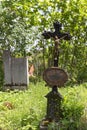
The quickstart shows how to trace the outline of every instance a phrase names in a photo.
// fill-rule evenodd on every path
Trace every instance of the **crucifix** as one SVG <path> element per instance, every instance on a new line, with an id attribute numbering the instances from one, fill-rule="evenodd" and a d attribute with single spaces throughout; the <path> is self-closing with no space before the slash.
<path id="1" fill-rule="evenodd" d="M 54 53 L 54 66 L 56 66 L 57 68 L 58 64 L 59 54 L 58 45 L 60 44 L 59 41 L 63 39 L 66 40 L 70 40 L 71 39 L 71 35 L 68 33 L 67 32 L 63 33 L 61 32 L 62 26 L 63 25 L 59 22 L 57 21 L 53 23 L 53 24 L 55 31 L 54 32 L 48 31 L 44 31 L 44 33 L 42 34 L 46 40 L 47 39 L 53 38 L 55 43 L 55 45 L 54 50 L 55 48 Z"/>
<path id="2" fill-rule="evenodd" d="M 54 66 L 50 68 L 48 68 L 44 71 L 43 76 L 43 78 L 48 85 L 48 86 L 52 88 L 52 91 L 48 93 L 45 97 L 47 98 L 47 112 L 45 120 L 42 121 L 42 127 L 44 127 L 41 129 L 40 127 L 40 130 L 42 130 L 44 128 L 45 129 L 43 130 L 47 130 L 47 126 L 45 126 L 45 124 L 43 122 L 47 121 L 49 122 L 56 121 L 54 122 L 59 122 L 59 120 L 60 120 L 62 116 L 61 107 L 61 100 L 63 99 L 61 94 L 58 92 L 58 88 L 64 86 L 64 83 L 68 80 L 68 76 L 66 72 L 62 69 L 58 68 L 59 60 L 59 50 L 58 46 L 60 45 L 60 40 L 64 39 L 65 40 L 69 40 L 71 39 L 71 35 L 69 33 L 65 32 L 66 33 L 61 32 L 62 26 L 63 25 L 59 22 L 57 21 L 53 23 L 53 24 L 55 31 L 53 32 L 49 31 L 45 31 L 41 34 L 44 36 L 44 39 L 48 39 L 52 38 L 53 39 L 55 44 L 54 45 Z"/>

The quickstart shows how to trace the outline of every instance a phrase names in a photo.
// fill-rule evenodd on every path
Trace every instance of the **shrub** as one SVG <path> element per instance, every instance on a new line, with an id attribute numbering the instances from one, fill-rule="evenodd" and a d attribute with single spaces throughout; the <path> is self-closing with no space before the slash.
<path id="1" fill-rule="evenodd" d="M 87 64 L 86 66 L 81 68 L 78 73 L 77 78 L 78 83 L 80 83 L 87 82 Z"/>
<path id="2" fill-rule="evenodd" d="M 84 105 L 81 100 L 80 95 L 78 91 L 78 88 L 74 87 L 75 88 L 71 88 L 67 89 L 67 93 L 65 94 L 64 99 L 62 103 L 63 118 L 61 121 L 62 121 L 62 125 L 66 127 L 65 128 L 64 130 L 77 130 L 80 124 L 79 123 L 80 120 L 82 115 L 83 115 L 84 109 Z"/>

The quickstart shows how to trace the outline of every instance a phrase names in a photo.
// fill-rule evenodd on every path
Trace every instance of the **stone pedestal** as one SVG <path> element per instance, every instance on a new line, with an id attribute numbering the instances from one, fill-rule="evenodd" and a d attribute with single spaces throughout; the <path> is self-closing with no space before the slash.
<path id="1" fill-rule="evenodd" d="M 46 96 L 47 100 L 47 119 L 54 120 L 56 122 L 58 122 L 60 120 L 61 114 L 61 103 L 62 97 L 59 92 L 53 91 L 49 92 Z"/>
<path id="2" fill-rule="evenodd" d="M 57 90 L 56 86 L 54 86 L 54 87 L 51 92 L 50 92 L 45 96 L 47 99 L 47 114 L 45 119 L 43 119 L 40 125 L 40 130 L 48 130 L 48 125 L 53 122 L 59 122 L 62 116 L 61 105 L 61 100 L 63 99 L 61 95 Z"/>

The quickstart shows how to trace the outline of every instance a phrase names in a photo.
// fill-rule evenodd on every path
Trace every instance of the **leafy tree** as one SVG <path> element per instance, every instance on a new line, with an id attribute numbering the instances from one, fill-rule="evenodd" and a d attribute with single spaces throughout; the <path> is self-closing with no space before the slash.
<path id="1" fill-rule="evenodd" d="M 38 59 L 43 59 L 43 61 L 41 60 L 41 70 L 42 71 L 48 66 L 52 66 L 52 62 L 53 46 L 54 44 L 52 40 L 44 40 L 41 35 L 41 33 L 45 30 L 53 30 L 53 25 L 52 25 L 55 20 L 59 20 L 63 25 L 63 28 L 62 28 L 64 32 L 69 32 L 72 36 L 72 40 L 68 41 L 61 41 L 60 49 L 60 53 L 59 66 L 67 70 L 69 74 L 69 79 L 74 82 L 80 81 L 79 80 L 79 75 L 84 72 L 87 76 L 86 72 L 87 68 L 87 38 L 87 12 L 86 8 L 87 2 L 84 0 L 62 0 L 64 1 L 58 0 L 33 0 L 29 1 L 23 0 L 5 0 L 0 2 L 0 46 L 2 50 L 7 49 L 8 49 L 15 55 L 19 55 L 23 56 L 30 55 L 34 57 L 38 56 Z M 39 53 L 40 51 L 41 55 Z M 39 61 L 34 61 L 37 62 Z"/>

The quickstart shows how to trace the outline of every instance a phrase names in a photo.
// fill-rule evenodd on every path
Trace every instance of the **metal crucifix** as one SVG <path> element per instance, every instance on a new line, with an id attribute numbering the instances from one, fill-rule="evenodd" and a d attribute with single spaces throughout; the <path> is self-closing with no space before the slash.
<path id="1" fill-rule="evenodd" d="M 47 39 L 52 38 L 53 39 L 55 43 L 54 50 L 54 67 L 58 67 L 59 57 L 59 51 L 58 47 L 60 43 L 60 40 L 64 39 L 65 40 L 70 40 L 71 39 L 71 35 L 69 33 L 65 32 L 66 33 L 61 32 L 62 26 L 63 25 L 59 22 L 57 21 L 53 23 L 53 24 L 55 31 L 54 32 L 48 31 L 43 31 L 45 32 L 41 34 L 45 37 L 43 38 Z M 56 88 L 58 87 L 54 87 L 55 86 L 57 85 L 55 85 L 53 86 L 53 91 L 54 90 L 58 90 Z M 62 82 L 63 82 L 63 81 L 62 80 Z"/>
<path id="2" fill-rule="evenodd" d="M 51 121 L 59 122 L 60 119 L 62 114 L 61 113 L 61 103 L 62 97 L 60 93 L 58 91 L 57 87 L 62 87 L 64 84 L 68 79 L 68 77 L 66 73 L 63 69 L 59 69 L 58 67 L 59 57 L 59 51 L 58 47 L 60 43 L 61 38 L 62 39 L 66 40 L 70 40 L 71 38 L 70 34 L 66 32 L 64 33 L 61 32 L 62 26 L 60 22 L 57 21 L 53 23 L 54 28 L 55 30 L 54 32 L 48 31 L 43 31 L 45 32 L 41 35 L 43 35 L 45 39 L 49 39 L 51 38 L 53 39 L 55 43 L 54 50 L 54 67 L 48 68 L 44 71 L 43 75 L 43 79 L 45 80 L 48 85 L 48 86 L 52 87 L 52 91 L 48 93 L 45 97 L 47 98 L 47 113 L 46 117 L 44 121 L 42 121 L 40 130 L 42 130 L 44 127 L 44 130 L 48 130 L 44 123 L 43 122 L 47 120 L 50 122 Z"/>
<path id="3" fill-rule="evenodd" d="M 70 40 L 71 38 L 70 34 L 66 32 L 64 33 L 61 32 L 62 26 L 63 25 L 59 22 L 57 21 L 53 23 L 53 24 L 55 31 L 54 32 L 48 31 L 44 31 L 44 33 L 42 34 L 46 40 L 47 39 L 53 38 L 55 43 L 54 52 L 54 66 L 57 67 L 58 67 L 59 53 L 58 47 L 60 39 L 61 40 L 62 39 L 66 40 Z"/>

